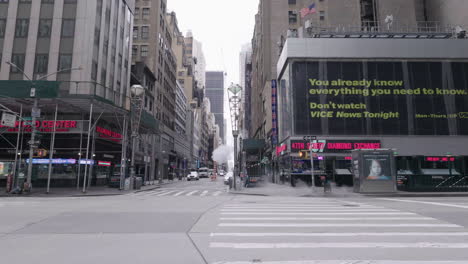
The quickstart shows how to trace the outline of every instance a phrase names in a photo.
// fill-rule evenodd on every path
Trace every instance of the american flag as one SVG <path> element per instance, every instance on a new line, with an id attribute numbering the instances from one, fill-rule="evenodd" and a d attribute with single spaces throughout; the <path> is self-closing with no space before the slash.
<path id="1" fill-rule="evenodd" d="M 303 18 L 307 15 L 309 14 L 313 14 L 316 13 L 315 4 L 316 3 L 314 3 L 309 6 L 310 7 L 305 7 L 300 10 L 301 16 L 301 18 Z"/>

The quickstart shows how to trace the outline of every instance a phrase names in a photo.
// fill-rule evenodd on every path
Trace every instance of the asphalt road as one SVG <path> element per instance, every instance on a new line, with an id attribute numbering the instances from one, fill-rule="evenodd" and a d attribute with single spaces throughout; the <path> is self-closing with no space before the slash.
<path id="1" fill-rule="evenodd" d="M 455 264 L 468 263 L 468 198 L 397 198 L 345 197 L 333 198 L 278 196 L 257 196 L 235 195 L 228 193 L 220 178 L 217 182 L 204 179 L 192 182 L 178 181 L 155 190 L 118 196 L 58 198 L 36 198 L 30 197 L 0 198 L 0 263 L 71 263 L 102 263 L 106 264 L 127 263 L 196 264 L 200 263 L 233 264 L 264 263 L 275 264 Z"/>

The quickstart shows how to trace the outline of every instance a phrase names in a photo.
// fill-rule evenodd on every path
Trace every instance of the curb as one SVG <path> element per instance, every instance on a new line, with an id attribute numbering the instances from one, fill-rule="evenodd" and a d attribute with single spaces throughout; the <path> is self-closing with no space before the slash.
<path id="1" fill-rule="evenodd" d="M 227 193 L 232 194 L 244 195 L 255 196 L 269 196 L 271 195 L 263 194 L 255 193 L 251 193 L 235 192 L 230 192 L 230 191 Z"/>

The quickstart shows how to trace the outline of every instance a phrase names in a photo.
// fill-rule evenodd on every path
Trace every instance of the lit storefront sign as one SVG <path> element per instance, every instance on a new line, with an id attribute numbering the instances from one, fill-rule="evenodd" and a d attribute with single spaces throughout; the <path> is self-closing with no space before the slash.
<path id="1" fill-rule="evenodd" d="M 303 140 L 291 140 L 291 152 L 297 152 L 306 150 L 310 150 L 311 145 L 316 152 L 324 153 L 333 153 L 348 152 L 352 150 L 359 149 L 380 149 L 382 146 L 380 140 L 316 140 L 311 143 Z"/>
<path id="2" fill-rule="evenodd" d="M 102 139 L 104 139 L 119 143 L 121 143 L 123 137 L 121 134 L 99 126 L 96 126 L 96 132 L 98 133 L 98 137 Z"/>
<path id="3" fill-rule="evenodd" d="M 93 160 L 87 159 L 89 160 L 83 159 L 81 161 L 80 159 L 80 164 L 83 165 L 94 165 L 95 163 L 95 161 Z"/>
<path id="4" fill-rule="evenodd" d="M 278 138 L 277 114 L 277 82 L 276 80 L 272 80 L 271 83 L 272 89 L 271 94 L 272 92 L 272 135 L 271 133 L 272 146 L 276 146 L 278 142 Z"/>
<path id="5" fill-rule="evenodd" d="M 285 151 L 287 150 L 287 144 L 283 144 L 277 147 L 276 148 L 276 155 L 279 156 Z"/>
<path id="6" fill-rule="evenodd" d="M 426 161 L 435 162 L 442 162 L 455 161 L 455 157 L 426 157 L 425 159 Z"/>
<path id="7" fill-rule="evenodd" d="M 37 131 L 44 133 L 52 133 L 55 129 L 56 133 L 81 133 L 83 124 L 84 121 L 68 120 L 56 120 L 58 121 L 50 120 L 44 120 L 42 121 L 36 121 L 34 126 Z M 14 128 L 8 128 L 5 132 L 18 132 L 19 128 L 24 132 L 32 132 L 32 121 L 17 121 Z M 0 124 L 0 129 L 5 127 Z"/>
<path id="8" fill-rule="evenodd" d="M 111 166 L 111 162 L 105 161 L 98 161 L 98 166 L 102 166 L 107 167 Z"/>
<path id="9" fill-rule="evenodd" d="M 76 164 L 76 159 L 63 159 L 57 158 L 59 159 L 52 159 L 52 164 Z M 33 164 L 49 164 L 50 159 L 33 159 Z M 26 163 L 29 163 L 29 159 L 28 160 L 27 158 Z"/>

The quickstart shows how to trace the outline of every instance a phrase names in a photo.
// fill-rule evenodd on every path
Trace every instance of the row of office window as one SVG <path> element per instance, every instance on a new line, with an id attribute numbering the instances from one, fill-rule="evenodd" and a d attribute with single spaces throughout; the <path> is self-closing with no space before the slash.
<path id="1" fill-rule="evenodd" d="M 15 38 L 24 38 L 28 37 L 29 28 L 30 24 L 30 19 L 17 19 L 15 26 Z M 47 38 L 51 37 L 52 27 L 52 19 L 40 19 L 38 27 L 38 38 Z M 74 37 L 75 29 L 75 19 L 62 19 L 61 36 L 63 38 Z M 0 19 L 0 38 L 5 37 L 7 23 L 7 19 Z"/>
<path id="2" fill-rule="evenodd" d="M 34 73 L 40 74 L 44 74 L 48 72 L 49 54 L 36 54 L 35 58 L 34 67 Z M 11 67 L 11 73 L 20 73 L 18 69 L 24 69 L 25 63 L 25 53 L 13 53 L 11 59 L 12 63 L 19 67 Z M 59 57 L 57 71 L 68 69 L 72 68 L 72 54 L 59 54 Z"/>
<path id="3" fill-rule="evenodd" d="M 138 56 L 138 52 L 140 52 L 140 57 L 147 57 L 148 55 L 149 50 L 149 46 L 147 45 L 143 45 L 137 46 L 139 45 L 133 45 L 132 50 L 132 57 L 135 58 Z"/>

